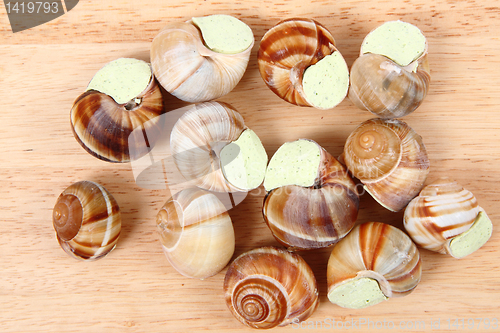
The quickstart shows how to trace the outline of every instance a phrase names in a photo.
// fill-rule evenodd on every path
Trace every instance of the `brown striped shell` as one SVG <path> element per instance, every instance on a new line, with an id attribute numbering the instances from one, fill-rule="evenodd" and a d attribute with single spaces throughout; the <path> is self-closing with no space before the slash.
<path id="1" fill-rule="evenodd" d="M 227 94 L 238 84 L 246 70 L 254 40 L 244 52 L 233 54 L 226 54 L 215 52 L 205 46 L 201 32 L 193 23 L 189 21 L 185 23 L 178 22 L 169 24 L 163 28 L 153 40 L 151 47 L 151 63 L 153 71 L 159 82 L 168 92 L 182 100 L 193 103 L 214 100 Z"/>
<path id="2" fill-rule="evenodd" d="M 321 159 L 315 184 L 309 188 L 295 185 L 288 185 L 271 190 L 265 197 L 263 207 L 263 215 L 267 224 L 277 241 L 286 246 L 291 250 L 304 250 L 328 247 L 343 238 L 354 226 L 357 217 L 359 206 L 359 199 L 355 184 L 343 166 L 331 155 L 327 151 L 320 147 Z"/>
<path id="3" fill-rule="evenodd" d="M 376 118 L 364 122 L 355 129 L 349 136 L 346 142 L 343 154 L 343 158 L 349 171 L 364 184 L 364 188 L 383 206 L 392 211 L 400 211 L 420 192 L 428 175 L 430 166 L 426 150 L 421 137 L 409 126 L 405 122 L 398 120 L 380 119 Z"/>
<path id="4" fill-rule="evenodd" d="M 90 181 L 82 181 L 73 184 L 63 191 L 58 198 L 53 210 L 53 225 L 56 231 L 57 240 L 64 251 L 74 258 L 86 260 L 96 260 L 105 256 L 116 246 L 121 230 L 121 214 L 117 203 L 113 196 L 101 185 Z"/>
<path id="5" fill-rule="evenodd" d="M 156 221 L 162 247 L 169 262 L 177 271 L 187 277 L 203 279 L 214 275 L 221 271 L 229 262 L 234 252 L 235 246 L 235 237 L 231 219 L 224 205 L 215 194 L 196 188 L 189 188 L 177 193 L 166 202 L 157 215 Z"/>
<path id="6" fill-rule="evenodd" d="M 220 150 L 229 143 L 237 139 L 246 128 L 243 118 L 238 112 L 226 104 L 215 102 L 204 102 L 196 105 L 190 110 L 183 114 L 177 121 L 172 130 L 170 138 L 170 148 L 175 164 L 182 175 L 189 181 L 194 181 L 195 185 L 203 189 L 219 192 L 236 192 L 241 191 L 226 181 L 220 163 Z"/>
<path id="7" fill-rule="evenodd" d="M 390 225 L 378 222 L 368 222 L 357 226 L 343 239 L 334 246 L 328 262 L 327 272 L 328 294 L 337 287 L 353 279 L 362 278 L 370 278 L 377 281 L 382 292 L 387 298 L 404 296 L 412 292 L 419 283 L 421 276 L 421 263 L 419 251 L 410 238 L 402 231 Z"/>
<path id="8" fill-rule="evenodd" d="M 324 26 L 312 19 L 293 18 L 282 21 L 266 32 L 261 41 L 258 54 L 259 71 L 266 85 L 279 97 L 290 103 L 301 106 L 313 106 L 308 101 L 303 89 L 302 82 L 304 71 L 310 66 L 336 51 L 335 41 L 332 35 Z"/>
<path id="9" fill-rule="evenodd" d="M 162 127 L 163 101 L 160 89 L 152 75 L 149 85 L 141 94 L 127 103 L 119 104 L 111 97 L 103 93 L 93 90 L 89 90 L 78 97 L 74 103 L 70 113 L 71 126 L 75 138 L 88 153 L 102 160 L 109 162 L 129 162 L 147 154 L 158 138 Z"/>
<path id="10" fill-rule="evenodd" d="M 469 191 L 465 189 L 457 183 L 446 178 L 441 178 L 424 187 L 418 196 L 411 201 L 405 210 L 404 219 L 404 224 L 405 228 L 416 244 L 426 249 L 444 254 L 451 253 L 449 246 L 450 242 L 454 237 L 463 233 L 471 227 L 482 208 L 478 206 L 475 196 Z"/>
<path id="11" fill-rule="evenodd" d="M 298 255 L 276 247 L 263 247 L 246 252 L 235 259 L 228 269 L 224 281 L 224 288 L 226 303 L 233 315 L 241 322 L 249 327 L 265 329 L 300 322 L 310 317 L 317 307 L 319 302 L 316 280 L 311 269 L 305 261 Z"/>

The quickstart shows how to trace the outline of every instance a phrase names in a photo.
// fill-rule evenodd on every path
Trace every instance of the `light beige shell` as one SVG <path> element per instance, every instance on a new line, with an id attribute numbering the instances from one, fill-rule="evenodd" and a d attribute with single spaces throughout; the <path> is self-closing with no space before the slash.
<path id="1" fill-rule="evenodd" d="M 421 263 L 419 251 L 415 245 L 405 233 L 393 226 L 378 222 L 368 222 L 357 226 L 343 239 L 334 246 L 328 262 L 327 273 L 328 292 L 350 279 L 365 277 L 375 279 L 378 283 L 383 294 L 388 298 L 404 296 L 412 292 L 419 283 L 421 276 Z"/>
<path id="2" fill-rule="evenodd" d="M 207 102 L 198 104 L 179 118 L 173 128 L 170 137 L 171 152 L 180 173 L 189 181 L 193 180 L 196 186 L 210 191 L 225 192 L 237 192 L 241 190 L 231 185 L 225 178 L 220 163 L 220 150 L 229 143 L 237 139 L 246 128 L 243 118 L 238 112 L 227 105 L 216 102 Z"/>
<path id="3" fill-rule="evenodd" d="M 264 199 L 263 212 L 264 219 L 276 239 L 291 250 L 306 250 L 327 247 L 337 242 L 347 234 L 354 226 L 357 217 L 359 206 L 359 198 L 356 190 L 356 186 L 344 167 L 324 149 L 320 146 L 321 158 L 317 179 L 314 185 L 307 188 L 295 185 L 290 185 L 277 188 L 269 192 Z"/>
<path id="4" fill-rule="evenodd" d="M 386 208 L 393 211 L 400 211 L 417 195 L 423 187 L 429 171 L 430 165 L 426 150 L 421 137 L 409 126 L 404 122 L 399 120 L 381 119 L 376 118 L 367 121 L 358 126 L 349 136 L 346 142 L 343 154 L 343 159 L 348 169 L 364 184 L 364 188 L 382 205 Z"/>
<path id="5" fill-rule="evenodd" d="M 234 252 L 235 246 L 235 237 L 232 223 L 225 207 L 220 201 L 215 194 L 196 188 L 190 188 L 177 193 L 165 203 L 157 215 L 157 228 L 164 253 L 172 266 L 180 273 L 188 277 L 203 279 L 214 275 L 221 271 L 229 262 Z"/>
<path id="6" fill-rule="evenodd" d="M 241 255 L 229 266 L 224 282 L 224 288 L 226 303 L 233 315 L 241 322 L 249 327 L 266 329 L 278 326 L 283 326 L 305 320 L 312 315 L 319 303 L 316 280 L 312 271 L 306 262 L 298 255 L 276 247 L 264 247 L 249 251 Z"/>
<path id="7" fill-rule="evenodd" d="M 413 199 L 405 210 L 404 219 L 404 224 L 405 228 L 417 245 L 429 250 L 445 254 L 450 254 L 451 252 L 449 248 L 450 242 L 454 237 L 461 234 L 466 231 L 471 227 L 482 208 L 478 206 L 475 196 L 469 191 L 465 189 L 457 183 L 446 178 L 441 178 L 436 181 L 424 187 L 419 196 Z"/>
<path id="8" fill-rule="evenodd" d="M 119 207 L 115 199 L 103 186 L 91 181 L 81 181 L 71 185 L 63 191 L 58 198 L 53 210 L 53 224 L 58 242 L 64 251 L 72 257 L 85 260 L 97 260 L 109 254 L 115 247 L 121 231 L 121 216 Z"/>
<path id="9" fill-rule="evenodd" d="M 420 106 L 427 94 L 430 82 L 430 73 L 427 55 L 427 41 L 426 47 L 422 55 L 406 66 L 401 66 L 387 57 L 381 55 L 368 53 L 364 54 L 361 52 L 360 57 L 356 59 L 351 68 L 350 75 L 350 85 L 348 97 L 358 108 L 367 110 L 382 118 L 398 118 L 409 114 Z"/>
<path id="10" fill-rule="evenodd" d="M 161 85 L 171 94 L 182 100 L 194 103 L 212 100 L 227 94 L 235 87 L 242 77 L 246 69 L 254 42 L 243 52 L 236 54 L 225 54 L 212 51 L 204 45 L 203 39 L 200 30 L 189 21 L 185 23 L 172 23 L 163 28 L 153 40 L 151 48 L 151 64 L 154 74 Z"/>

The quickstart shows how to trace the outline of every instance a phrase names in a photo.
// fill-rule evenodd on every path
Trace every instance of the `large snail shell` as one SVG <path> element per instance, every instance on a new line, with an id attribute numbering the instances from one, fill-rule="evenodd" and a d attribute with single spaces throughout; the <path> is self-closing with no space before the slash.
<path id="1" fill-rule="evenodd" d="M 225 207 L 215 194 L 196 188 L 190 188 L 177 193 L 165 203 L 157 215 L 157 227 L 164 252 L 168 260 L 175 269 L 182 274 L 189 277 L 203 279 L 214 275 L 221 271 L 229 262 L 234 252 L 235 246 L 235 237 L 232 223 Z"/>
<path id="2" fill-rule="evenodd" d="M 400 230 L 390 225 L 377 222 L 369 222 L 357 226 L 343 239 L 335 245 L 329 258 L 327 271 L 328 291 L 328 296 L 331 301 L 341 306 L 351 308 L 360 308 L 372 305 L 391 297 L 398 297 L 407 295 L 415 289 L 420 280 L 421 274 L 421 262 L 418 249 L 408 236 Z M 370 284 L 375 280 L 375 289 L 380 288 L 377 292 L 363 288 L 363 284 Z"/>
<path id="3" fill-rule="evenodd" d="M 319 304 L 316 280 L 311 269 L 300 256 L 275 247 L 265 247 L 252 250 L 239 256 L 229 267 L 224 280 L 224 287 L 226 303 L 233 315 L 241 322 L 249 327 L 266 329 L 278 326 L 284 326 L 294 322 L 302 321 L 310 317 Z"/>
<path id="4" fill-rule="evenodd" d="M 294 185 L 288 185 L 271 190 L 265 197 L 263 207 L 263 216 L 268 226 L 276 239 L 291 250 L 303 250 L 327 247 L 337 242 L 347 234 L 354 226 L 357 217 L 359 205 L 359 199 L 354 182 L 340 163 L 324 149 L 320 147 L 321 158 L 317 178 L 314 185 L 310 187 L 305 187 Z"/>
<path id="5" fill-rule="evenodd" d="M 57 240 L 64 251 L 74 258 L 88 260 L 96 260 L 105 256 L 114 248 L 118 240 L 121 229 L 121 217 L 119 208 L 117 202 L 109 192 L 102 186 L 96 183 L 88 181 L 82 181 L 73 184 L 63 191 L 58 198 L 53 210 L 53 225 L 56 231 Z"/>
<path id="6" fill-rule="evenodd" d="M 267 86 L 278 96 L 290 103 L 301 106 L 314 106 L 303 90 L 303 79 L 304 71 L 309 67 L 316 64 L 325 57 L 336 52 L 340 54 L 336 48 L 334 39 L 330 32 L 321 24 L 311 19 L 291 18 L 280 22 L 266 33 L 261 40 L 258 56 L 258 61 L 260 73 Z M 346 84 L 338 89 L 345 90 L 343 97 L 347 95 L 348 79 L 346 74 Z"/>
<path id="7" fill-rule="evenodd" d="M 228 105 L 216 102 L 204 102 L 196 105 L 178 119 L 172 130 L 170 139 L 171 151 L 174 161 L 182 175 L 189 181 L 193 181 L 196 186 L 207 190 L 219 192 L 235 192 L 249 190 L 237 187 L 230 183 L 225 177 L 221 163 L 221 152 L 224 147 L 238 139 L 247 128 L 241 115 Z M 261 174 L 263 179 L 267 162 L 267 156 L 264 151 L 265 160 L 261 164 L 257 172 Z M 259 141 L 260 150 L 265 151 Z M 256 187 L 260 185 L 261 181 Z"/>
<path id="8" fill-rule="evenodd" d="M 406 66 L 402 66 L 389 57 L 373 53 L 366 53 L 362 50 L 359 58 L 355 60 L 351 68 L 350 79 L 349 99 L 358 107 L 369 111 L 383 118 L 395 118 L 402 117 L 409 114 L 419 107 L 425 98 L 429 88 L 430 78 L 430 72 L 427 57 L 427 44 L 425 41 L 425 50 L 419 57 Z M 405 45 L 410 43 L 410 41 L 406 41 Z"/>
<path id="9" fill-rule="evenodd" d="M 429 172 L 430 165 L 425 147 L 420 136 L 403 121 L 395 120 L 371 119 L 361 124 L 350 134 L 345 145 L 343 157 L 347 167 L 353 174 L 357 178 L 364 184 L 364 188 L 382 205 L 389 210 L 398 211 L 404 208 L 419 192 L 422 188 Z"/>
<path id="10" fill-rule="evenodd" d="M 405 210 L 404 225 L 408 233 L 417 245 L 429 250 L 441 253 L 449 254 L 455 257 L 460 258 L 474 251 L 483 245 L 491 235 L 491 224 L 484 211 L 478 204 L 474 195 L 455 182 L 445 178 L 441 178 L 431 184 L 424 187 L 418 196 L 411 201 Z M 452 245 L 454 238 L 471 230 L 480 215 L 484 215 L 486 219 L 486 229 L 481 237 L 476 237 L 472 243 L 465 244 L 471 249 L 466 249 L 463 256 L 457 247 Z"/>
<path id="11" fill-rule="evenodd" d="M 161 85 L 170 93 L 180 99 L 192 103 L 208 101 L 218 98 L 227 94 L 235 87 L 242 77 L 246 69 L 254 42 L 252 38 L 250 46 L 242 52 L 234 54 L 227 54 L 215 52 L 206 47 L 200 30 L 190 21 L 186 23 L 172 23 L 163 28 L 153 40 L 151 48 L 151 62 L 154 73 Z"/>
<path id="12" fill-rule="evenodd" d="M 160 115 L 164 113 L 163 101 L 160 89 L 152 74 L 150 82 L 144 91 L 126 103 L 117 103 L 110 95 L 94 90 L 89 90 L 78 97 L 74 103 L 70 113 L 70 118 L 72 130 L 76 139 L 87 152 L 100 159 L 109 162 L 129 162 L 147 154 L 158 138 L 163 124 Z M 142 132 L 133 130 L 142 128 Z"/>

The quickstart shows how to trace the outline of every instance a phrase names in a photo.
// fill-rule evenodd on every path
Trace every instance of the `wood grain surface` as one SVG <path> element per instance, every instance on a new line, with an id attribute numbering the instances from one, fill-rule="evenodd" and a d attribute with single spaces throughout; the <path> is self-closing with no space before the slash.
<path id="1" fill-rule="evenodd" d="M 491 239 L 483 248 L 461 261 L 421 249 L 424 275 L 417 289 L 407 297 L 395 299 L 361 310 L 347 310 L 331 304 L 326 297 L 326 265 L 331 249 L 300 253 L 313 269 L 319 285 L 320 307 L 302 327 L 276 328 L 276 333 L 297 330 L 330 331 L 344 325 L 351 331 L 375 332 L 390 331 L 494 331 L 493 323 L 488 330 L 480 318 L 495 318 L 499 330 L 500 310 L 500 204 L 498 192 L 500 181 L 500 2 L 492 0 L 446 1 L 442 0 L 400 1 L 385 0 L 355 1 L 298 0 L 280 1 L 195 1 L 186 0 L 104 1 L 82 0 L 72 11 L 50 22 L 15 34 L 11 32 L 5 6 L 0 5 L 0 77 L 2 102 L 0 140 L 0 207 L 2 214 L 0 229 L 0 332 L 191 332 L 214 330 L 219 332 L 252 331 L 238 322 L 227 309 L 223 296 L 222 285 L 226 270 L 203 281 L 184 278 L 170 266 L 162 252 L 155 226 L 156 213 L 168 198 L 168 190 L 149 190 L 136 185 L 131 164 L 112 164 L 100 161 L 86 153 L 74 139 L 69 122 L 69 111 L 75 98 L 84 91 L 93 74 L 107 62 L 120 57 L 133 57 L 148 60 L 151 40 L 166 23 L 217 13 L 234 15 L 253 28 L 256 41 L 246 74 L 236 88 L 220 100 L 233 105 L 262 140 L 270 157 L 283 142 L 303 138 L 314 139 L 334 156 L 340 155 L 347 136 L 362 121 L 372 118 L 370 112 L 358 110 L 347 98 L 335 109 L 324 111 L 290 105 L 276 97 L 264 84 L 257 69 L 257 51 L 262 34 L 282 19 L 292 17 L 314 18 L 330 29 L 349 66 L 355 61 L 362 40 L 369 31 L 384 21 L 401 19 L 419 26 L 428 39 L 432 81 L 427 98 L 419 109 L 403 119 L 423 137 L 431 163 L 430 182 L 441 176 L 450 176 L 474 193 L 493 221 L 494 229 Z M 101 182 L 115 197 L 122 209 L 123 227 L 117 247 L 108 257 L 94 262 L 76 261 L 65 254 L 56 241 L 51 214 L 56 198 L 69 184 L 82 180 Z M 236 255 L 260 246 L 278 245 L 263 221 L 261 209 L 264 192 L 261 188 L 251 192 L 243 202 L 230 211 L 236 234 Z M 367 195 L 362 195 L 358 222 L 379 221 L 402 227 L 402 213 L 390 213 Z M 167 109 L 172 110 L 186 104 L 167 95 Z M 468 319 L 475 319 L 474 327 L 470 330 Z"/>

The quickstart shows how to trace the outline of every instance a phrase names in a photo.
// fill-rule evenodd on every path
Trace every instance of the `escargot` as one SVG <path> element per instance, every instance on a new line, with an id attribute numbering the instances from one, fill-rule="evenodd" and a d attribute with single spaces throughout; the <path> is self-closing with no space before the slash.
<path id="1" fill-rule="evenodd" d="M 347 95 L 349 83 L 349 76 L 347 64 L 341 54 L 336 48 L 334 39 L 330 32 L 321 24 L 311 19 L 294 18 L 282 21 L 265 33 L 260 43 L 258 57 L 259 71 L 266 85 L 277 95 L 289 103 L 301 106 L 311 106 L 321 109 L 330 109 L 339 104 Z"/>
<path id="2" fill-rule="evenodd" d="M 342 156 L 349 171 L 364 184 L 364 189 L 383 206 L 392 211 L 400 211 L 418 194 L 423 187 L 429 171 L 430 165 L 426 150 L 421 137 L 408 125 L 404 121 L 378 118 L 366 121 L 359 125 L 349 136 L 346 142 Z"/>
<path id="3" fill-rule="evenodd" d="M 259 187 L 263 181 L 268 159 L 267 154 L 260 140 L 256 134 L 245 126 L 242 116 L 234 109 L 226 104 L 215 102 L 205 102 L 194 106 L 177 120 L 171 132 L 170 141 L 171 154 L 180 173 L 189 181 L 193 181 L 196 186 L 207 190 L 219 192 L 231 192 L 246 191 Z"/>
<path id="4" fill-rule="evenodd" d="M 149 64 L 141 60 L 126 58 L 120 58 L 105 65 L 94 77 L 89 84 L 86 92 L 80 95 L 74 103 L 70 113 L 71 128 L 76 139 L 87 152 L 95 157 L 108 162 L 128 162 L 147 154 L 158 138 L 162 127 L 163 101 L 160 89 L 153 75 Z"/>
<path id="5" fill-rule="evenodd" d="M 171 23 L 164 27 L 153 40 L 150 54 L 153 71 L 159 82 L 168 92 L 182 100 L 194 103 L 212 100 L 228 94 L 238 84 L 246 69 L 254 42 L 253 32 L 245 23 L 229 15 L 212 15 L 204 17 L 194 18 L 187 22 L 181 22 Z"/>
<path id="6" fill-rule="evenodd" d="M 204 279 L 214 275 L 221 271 L 229 262 L 234 252 L 235 246 L 235 237 L 232 222 L 225 207 L 215 194 L 196 188 L 188 188 L 173 195 L 158 212 L 156 221 L 162 247 L 169 262 L 182 275 L 193 278 Z"/>
<path id="7" fill-rule="evenodd" d="M 412 24 L 400 21 L 387 22 L 375 29 L 366 36 L 361 46 L 360 57 L 356 59 L 351 68 L 350 77 L 349 99 L 358 107 L 369 111 L 383 118 L 398 118 L 409 114 L 419 107 L 425 98 L 429 88 L 430 74 L 427 56 L 427 43 L 426 39 L 420 30 Z"/>
<path id="8" fill-rule="evenodd" d="M 291 250 L 303 250 L 327 247 L 337 242 L 352 229 L 356 220 L 359 206 L 359 199 L 354 182 L 348 174 L 346 169 L 331 155 L 314 141 L 302 139 L 286 143 L 279 148 L 273 156 L 268 166 L 264 181 L 264 187 L 268 192 L 264 199 L 263 210 L 264 219 L 277 241 L 286 246 Z"/>
<path id="9" fill-rule="evenodd" d="M 303 258 L 298 255 L 276 247 L 263 247 L 246 252 L 235 259 L 228 268 L 224 282 L 224 288 L 226 304 L 232 313 L 239 321 L 248 326 L 254 328 L 266 329 L 278 326 L 283 326 L 305 320 L 310 317 L 317 307 L 319 303 L 317 284 L 313 272 Z"/>
<path id="10" fill-rule="evenodd" d="M 492 232 L 492 224 L 483 208 L 479 206 L 475 197 L 472 193 L 448 178 L 443 177 L 424 187 L 418 196 L 411 201 L 405 209 L 404 218 L 404 227 L 417 245 L 429 250 L 450 255 L 456 258 L 462 258 L 474 252 L 484 245 L 490 237 Z"/>
<path id="11" fill-rule="evenodd" d="M 72 257 L 85 260 L 96 260 L 105 256 L 114 249 L 119 237 L 121 229 L 121 216 L 119 206 L 114 198 L 102 185 L 89 181 L 81 181 L 71 185 L 60 194 L 53 209 L 53 225 L 56 232 L 56 237 L 63 250 Z"/>
<path id="12" fill-rule="evenodd" d="M 419 251 L 414 243 L 405 233 L 393 226 L 378 222 L 368 222 L 357 226 L 343 239 L 334 246 L 328 262 L 327 271 L 328 297 L 331 302 L 345 308 L 359 309 L 374 305 L 392 297 L 399 297 L 407 295 L 415 289 L 421 279 L 421 263 Z"/>

